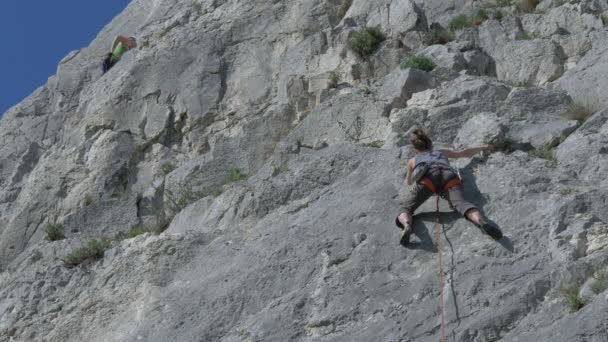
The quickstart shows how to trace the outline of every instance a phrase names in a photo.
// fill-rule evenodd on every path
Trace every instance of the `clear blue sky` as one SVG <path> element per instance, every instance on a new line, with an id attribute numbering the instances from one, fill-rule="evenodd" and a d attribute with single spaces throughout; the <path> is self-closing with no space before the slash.
<path id="1" fill-rule="evenodd" d="M 131 0 L 1 0 L 0 5 L 0 94 L 0 117 L 4 114 L 8 109 L 28 96 L 40 86 L 44 85 L 49 77 L 55 74 L 58 62 L 71 51 L 87 46 L 94 39 L 98 32 L 129 4 Z"/>

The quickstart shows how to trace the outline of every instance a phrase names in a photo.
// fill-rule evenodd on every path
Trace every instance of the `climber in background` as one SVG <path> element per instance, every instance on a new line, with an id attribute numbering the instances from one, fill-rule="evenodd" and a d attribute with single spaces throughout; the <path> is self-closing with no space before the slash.
<path id="1" fill-rule="evenodd" d="M 450 206 L 494 239 L 498 240 L 503 237 L 500 229 L 486 220 L 476 206 L 466 201 L 464 197 L 463 187 L 458 174 L 449 164 L 448 158 L 468 158 L 484 150 L 491 151 L 495 148 L 491 145 L 469 148 L 459 151 L 444 149 L 433 150 L 433 143 L 422 129 L 414 129 L 410 141 L 415 150 L 415 156 L 408 161 L 407 165 L 406 178 L 408 185 L 414 185 L 406 201 L 404 211 L 398 215 L 395 221 L 397 226 L 402 229 L 401 244 L 408 244 L 412 230 L 412 223 L 414 211 L 432 195 L 437 194 L 449 202 Z"/>
<path id="2" fill-rule="evenodd" d="M 102 66 L 102 70 L 104 74 L 117 63 L 124 53 L 131 49 L 135 48 L 137 46 L 135 37 L 126 37 L 118 35 L 114 40 L 112 44 L 110 52 L 106 56 L 103 61 Z"/>

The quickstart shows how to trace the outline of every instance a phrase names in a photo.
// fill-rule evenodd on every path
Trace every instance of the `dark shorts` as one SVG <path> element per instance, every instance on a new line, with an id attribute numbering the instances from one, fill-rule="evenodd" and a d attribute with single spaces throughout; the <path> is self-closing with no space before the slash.
<path id="1" fill-rule="evenodd" d="M 458 184 L 445 191 L 441 185 L 438 189 L 440 196 L 449 202 L 451 207 L 462 215 L 464 216 L 467 211 L 473 209 L 477 209 L 477 207 L 471 203 L 465 200 L 464 195 L 463 186 Z M 416 209 L 421 205 L 434 194 L 424 185 L 416 183 L 412 188 L 406 199 L 403 211 L 407 212 L 413 216 Z M 439 169 L 437 170 L 431 170 L 431 178 L 436 180 L 438 184 L 443 184 L 456 176 L 453 171 L 446 169 Z"/>

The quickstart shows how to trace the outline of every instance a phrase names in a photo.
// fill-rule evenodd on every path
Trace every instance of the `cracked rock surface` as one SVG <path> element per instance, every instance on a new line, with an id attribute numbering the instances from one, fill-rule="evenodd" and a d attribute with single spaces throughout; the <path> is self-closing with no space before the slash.
<path id="1" fill-rule="evenodd" d="M 452 161 L 463 177 L 466 194 L 506 235 L 496 243 L 440 201 L 446 330 L 450 341 L 559 341 L 604 342 L 608 340 L 608 285 L 600 282 L 608 276 L 608 120 L 606 85 L 608 5 L 602 0 L 540 1 L 530 14 L 521 10 L 515 1 L 502 7 L 486 1 L 482 5 L 502 13 L 452 32 L 453 42 L 428 46 L 430 30 L 447 26 L 456 15 L 473 13 L 479 4 L 472 1 L 416 0 L 292 0 L 284 1 L 192 0 L 134 0 L 88 46 L 65 57 L 48 83 L 3 115 L 0 125 L 0 341 L 362 341 L 436 341 L 441 337 L 434 204 L 430 200 L 417 211 L 411 245 L 400 247 L 394 220 L 409 190 L 403 182 L 406 161 L 413 156 L 408 133 L 417 126 L 427 130 L 437 146 L 458 148 L 491 143 L 499 147 L 495 153 Z M 102 76 L 98 60 L 117 34 L 135 35 L 140 45 Z M 349 36 L 364 27 L 378 25 L 387 37 L 371 56 L 361 57 L 348 49 Z M 111 239 L 108 250 L 75 266 L 66 262 L 66 255 L 93 239 Z M 428 56 L 436 66 L 435 70 L 400 69 L 400 62 L 412 55 Z M 48 241 L 48 224 L 62 226 L 65 239 Z M 132 238 L 131 228 L 142 228 L 147 232 Z"/>

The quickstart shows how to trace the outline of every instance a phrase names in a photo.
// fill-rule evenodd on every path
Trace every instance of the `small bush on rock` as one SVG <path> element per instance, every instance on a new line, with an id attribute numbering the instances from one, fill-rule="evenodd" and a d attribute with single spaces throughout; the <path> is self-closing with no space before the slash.
<path id="1" fill-rule="evenodd" d="M 233 167 L 228 172 L 228 173 L 225 178 L 225 184 L 229 184 L 230 183 L 239 181 L 247 178 L 247 174 L 245 173 L 241 170 Z"/>
<path id="2" fill-rule="evenodd" d="M 413 68 L 429 72 L 435 68 L 435 65 L 431 59 L 425 56 L 421 55 L 417 55 L 409 57 L 404 61 L 400 64 L 401 69 Z"/>
<path id="3" fill-rule="evenodd" d="M 385 142 L 381 140 L 378 140 L 365 144 L 366 146 L 374 148 L 382 148 Z"/>
<path id="4" fill-rule="evenodd" d="M 348 43 L 351 50 L 352 50 L 360 56 L 365 57 L 369 56 L 375 52 L 379 47 L 381 42 L 385 40 L 386 38 L 384 34 L 381 30 L 379 26 L 375 27 L 367 27 L 359 31 L 352 33 Z"/>
<path id="5" fill-rule="evenodd" d="M 434 29 L 424 35 L 423 40 L 426 45 L 446 44 L 454 40 L 454 36 L 450 31 L 443 29 Z"/>
<path id="6" fill-rule="evenodd" d="M 332 88 L 335 88 L 340 80 L 340 76 L 338 72 L 334 71 L 331 71 L 328 77 L 330 82 L 329 86 Z"/>
<path id="7" fill-rule="evenodd" d="M 133 226 L 127 233 L 127 237 L 129 238 L 133 238 L 143 234 L 147 232 L 146 228 L 138 225 L 139 226 Z"/>
<path id="8" fill-rule="evenodd" d="M 530 151 L 529 153 L 533 156 L 538 158 L 545 159 L 553 164 L 557 161 L 556 160 L 554 149 L 550 144 L 546 144 Z"/>
<path id="9" fill-rule="evenodd" d="M 65 239 L 64 230 L 63 226 L 58 224 L 47 224 L 45 231 L 46 231 L 46 239 L 50 241 L 56 241 Z"/>
<path id="10" fill-rule="evenodd" d="M 94 260 L 102 258 L 104 256 L 104 252 L 111 246 L 111 241 L 103 239 L 99 240 L 94 240 L 89 241 L 82 247 L 71 252 L 67 254 L 63 261 L 67 264 L 73 266 L 79 265 L 85 261 L 90 260 Z"/>
<path id="11" fill-rule="evenodd" d="M 467 15 L 461 14 L 451 19 L 448 25 L 449 29 L 453 31 L 459 30 L 464 28 L 469 27 L 473 24 Z"/>
<path id="12" fill-rule="evenodd" d="M 170 173 L 176 169 L 177 167 L 175 163 L 171 162 L 167 161 L 169 162 L 165 162 L 161 165 L 161 169 L 165 175 L 169 174 Z"/>
<path id="13" fill-rule="evenodd" d="M 608 272 L 598 272 L 594 277 L 594 281 L 591 285 L 591 290 L 596 294 L 597 294 L 601 293 L 607 289 L 608 289 Z"/>
<path id="14" fill-rule="evenodd" d="M 593 104 L 589 103 L 582 103 L 576 102 L 569 105 L 567 111 L 564 116 L 570 120 L 576 120 L 580 122 L 583 122 L 597 110 L 597 106 Z"/>
<path id="15" fill-rule="evenodd" d="M 575 312 L 581 309 L 585 305 L 584 301 L 580 298 L 579 293 L 580 288 L 576 285 L 571 286 L 567 287 L 561 289 L 561 292 L 566 302 L 566 305 L 571 313 Z"/>
<path id="16" fill-rule="evenodd" d="M 93 199 L 91 195 L 90 194 L 86 194 L 83 199 L 83 203 L 84 207 L 88 207 L 89 206 L 93 203 Z"/>
<path id="17" fill-rule="evenodd" d="M 526 13 L 531 13 L 535 11 L 536 7 L 538 4 L 538 0 L 516 0 L 515 5 L 519 11 Z"/>
<path id="18" fill-rule="evenodd" d="M 479 25 L 489 18 L 489 14 L 485 8 L 479 7 L 474 10 L 472 17 L 472 23 L 475 25 Z"/>
<path id="19" fill-rule="evenodd" d="M 338 17 L 341 19 L 339 20 L 343 19 L 350 8 L 352 4 L 352 0 L 344 0 L 341 5 L 338 12 Z"/>

